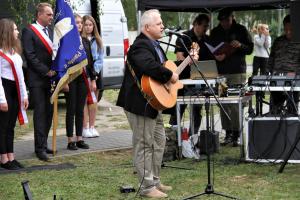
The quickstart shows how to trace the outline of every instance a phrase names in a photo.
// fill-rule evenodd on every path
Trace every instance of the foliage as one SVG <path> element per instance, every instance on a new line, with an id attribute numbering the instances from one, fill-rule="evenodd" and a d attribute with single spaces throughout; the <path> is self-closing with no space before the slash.
<path id="1" fill-rule="evenodd" d="M 272 39 L 276 37 L 282 33 L 282 21 L 284 17 L 288 11 L 287 9 L 275 9 L 271 10 L 257 10 L 241 11 L 235 12 L 235 17 L 237 21 L 247 27 L 250 32 L 258 23 L 265 23 L 269 25 L 271 32 Z M 161 13 L 162 17 L 165 27 L 170 28 L 176 28 L 180 27 L 183 29 L 189 29 L 194 18 L 201 13 L 181 12 L 169 12 L 163 11 Z M 124 7 L 125 13 L 128 19 L 128 26 L 130 30 L 136 30 L 137 26 L 136 17 L 136 11 L 135 0 L 122 0 L 123 5 Z M 212 19 L 212 27 L 215 27 L 218 23 L 217 17 L 217 13 L 213 12 L 214 13 L 208 14 Z"/>
<path id="2" fill-rule="evenodd" d="M 34 13 L 35 7 L 38 3 L 45 2 L 50 3 L 54 8 L 56 0 L 8 0 L 12 14 L 14 17 L 17 25 L 19 26 L 23 24 L 33 23 L 32 22 L 35 17 L 35 11 Z M 84 0 L 74 0 L 73 3 L 72 9 L 74 10 L 78 7 L 84 3 Z M 97 4 L 101 5 L 102 0 L 99 0 Z"/>
<path id="3" fill-rule="evenodd" d="M 123 7 L 124 9 L 125 15 L 127 18 L 128 29 L 131 31 L 136 30 L 137 26 L 137 16 L 135 0 L 122 0 Z"/>
<path id="4" fill-rule="evenodd" d="M 36 5 L 41 2 L 47 2 L 53 5 L 54 5 L 55 1 L 56 0 L 8 0 L 13 16 L 15 16 L 15 20 L 17 25 L 26 24 L 30 23 L 34 20 L 34 16 L 35 12 L 33 12 Z"/>
<path id="5" fill-rule="evenodd" d="M 257 24 L 261 23 L 268 24 L 269 26 L 271 37 L 274 38 L 282 34 L 283 28 L 283 27 L 282 23 L 283 19 L 287 13 L 287 9 L 279 9 L 275 10 L 266 10 L 248 11 L 244 11 L 236 12 L 236 18 L 238 22 L 246 26 L 249 31 L 253 30 L 253 29 Z"/>

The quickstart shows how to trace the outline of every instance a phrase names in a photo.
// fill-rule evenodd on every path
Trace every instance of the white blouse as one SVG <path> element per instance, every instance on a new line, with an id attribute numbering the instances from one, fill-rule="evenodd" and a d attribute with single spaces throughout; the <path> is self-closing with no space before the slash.
<path id="1" fill-rule="evenodd" d="M 263 35 L 265 34 L 258 35 L 260 34 L 256 34 L 254 37 L 254 56 L 258 57 L 262 57 L 267 58 L 269 57 L 269 52 L 268 54 L 269 49 L 271 46 L 271 38 L 268 34 L 268 36 Z"/>
<path id="2" fill-rule="evenodd" d="M 5 53 L 6 57 L 7 56 L 13 61 L 18 78 L 19 82 L 20 88 L 21 99 L 28 99 L 28 97 L 26 87 L 24 80 L 24 78 L 22 66 L 23 62 L 21 56 L 17 53 L 12 54 L 10 53 Z M 2 83 L 2 78 L 10 80 L 15 81 L 11 66 L 7 60 L 0 56 L 0 77 L 1 75 L 0 82 L 0 103 L 7 103 L 4 90 Z M 0 51 L 2 51 L 3 52 L 1 48 Z"/>

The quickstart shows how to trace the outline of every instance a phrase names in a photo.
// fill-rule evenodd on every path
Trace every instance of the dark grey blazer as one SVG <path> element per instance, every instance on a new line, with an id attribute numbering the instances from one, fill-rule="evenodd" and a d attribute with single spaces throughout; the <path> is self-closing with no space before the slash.
<path id="1" fill-rule="evenodd" d="M 132 46 L 131 46 L 127 56 L 130 63 L 135 72 L 136 75 L 140 82 L 142 76 L 146 75 L 162 83 L 165 83 L 169 81 L 173 73 L 161 64 L 160 59 L 150 39 L 148 39 L 145 35 L 141 33 L 136 39 Z M 145 108 L 147 101 L 143 96 L 140 90 L 135 82 L 131 73 L 126 64 L 124 78 L 117 101 L 117 105 L 123 107 L 127 111 L 139 115 L 146 116 L 152 118 L 156 118 L 158 111 L 151 107 L 150 103 L 145 110 Z"/>

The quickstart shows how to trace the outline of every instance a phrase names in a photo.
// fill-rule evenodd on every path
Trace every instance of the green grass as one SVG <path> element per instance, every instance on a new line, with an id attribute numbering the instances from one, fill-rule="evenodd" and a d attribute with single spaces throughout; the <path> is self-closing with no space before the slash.
<path id="1" fill-rule="evenodd" d="M 23 199 L 23 193 L 20 182 L 24 180 L 29 180 L 34 199 L 51 200 L 54 193 L 66 200 L 83 200 L 134 199 L 135 193 L 125 194 L 119 193 L 119 187 L 123 185 L 133 185 L 136 189 L 138 188 L 137 177 L 133 174 L 131 150 L 123 151 L 83 154 L 71 157 L 55 158 L 51 163 L 62 163 L 69 162 L 77 165 L 76 169 L 58 171 L 54 170 L 36 171 L 28 173 L 13 174 L 0 176 L 0 199 L 9 200 Z M 287 165 L 283 174 L 277 174 L 279 165 L 266 164 L 244 163 L 237 164 L 233 161 L 239 157 L 239 148 L 223 148 L 220 153 L 214 156 L 214 190 L 243 199 L 275 200 L 279 199 L 290 200 L 294 200 L 299 199 L 300 187 L 300 169 L 298 165 Z M 207 181 L 207 174 L 206 161 L 194 162 L 190 159 L 169 162 L 168 165 L 186 167 L 194 170 L 182 170 L 170 168 L 163 168 L 161 176 L 163 183 L 173 186 L 174 190 L 168 193 L 170 199 L 180 199 L 204 191 Z M 26 166 L 41 164 L 38 160 L 25 161 Z M 215 195 L 210 198 L 206 196 L 202 199 L 224 199 Z"/>
<path id="2" fill-rule="evenodd" d="M 254 55 L 252 53 L 251 55 L 247 55 L 246 57 L 246 61 L 247 65 L 252 65 L 253 63 L 253 59 Z"/>
<path id="3" fill-rule="evenodd" d="M 115 106 L 119 92 L 119 89 L 110 89 L 108 90 L 104 90 L 103 97 L 108 101 L 114 104 Z"/>
<path id="4" fill-rule="evenodd" d="M 33 132 L 33 111 L 32 109 L 28 109 L 27 112 L 28 120 L 28 124 L 26 124 L 22 126 L 20 126 L 18 121 L 16 122 L 15 133 L 15 138 L 19 138 L 23 136 L 28 134 L 29 132 Z M 65 127 L 65 117 L 66 113 L 65 100 L 63 99 L 59 99 L 58 104 L 58 128 L 62 128 Z"/>
<path id="5" fill-rule="evenodd" d="M 167 54 L 167 58 L 170 60 L 175 61 L 176 60 L 176 56 L 174 52 L 170 51 L 168 51 Z"/>

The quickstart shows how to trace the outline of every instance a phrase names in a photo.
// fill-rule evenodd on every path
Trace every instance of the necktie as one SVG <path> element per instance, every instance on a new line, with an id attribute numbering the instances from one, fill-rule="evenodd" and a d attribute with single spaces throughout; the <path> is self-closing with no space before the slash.
<path id="1" fill-rule="evenodd" d="M 155 41 L 155 44 L 154 42 L 156 51 L 158 54 L 161 62 L 162 64 L 165 60 L 162 52 L 161 51 L 160 47 L 159 46 L 159 42 Z"/>
<path id="2" fill-rule="evenodd" d="M 43 29 L 44 33 L 48 36 L 48 32 L 46 27 L 44 28 Z"/>

